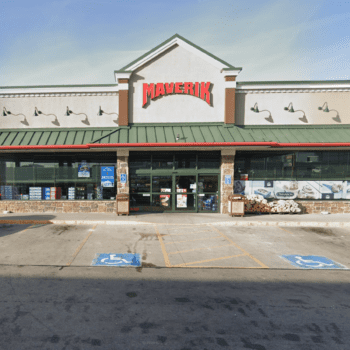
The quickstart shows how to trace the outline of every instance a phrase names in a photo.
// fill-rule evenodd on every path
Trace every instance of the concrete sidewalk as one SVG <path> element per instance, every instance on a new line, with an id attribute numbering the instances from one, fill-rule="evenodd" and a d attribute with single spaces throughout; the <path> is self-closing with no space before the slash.
<path id="1" fill-rule="evenodd" d="M 227 226 L 292 226 L 296 227 L 301 226 L 334 227 L 350 227 L 350 214 L 330 214 L 326 215 L 320 214 L 270 214 L 261 215 L 251 214 L 247 214 L 243 217 L 231 217 L 227 214 L 189 213 L 134 213 L 129 216 L 118 216 L 115 214 L 101 213 L 15 213 L 5 214 L 0 213 L 0 223 L 23 224 L 37 224 L 44 223 L 78 225 L 94 224 L 105 225 L 149 225 L 153 224 L 162 225 L 177 225 L 204 225 L 209 224 Z"/>

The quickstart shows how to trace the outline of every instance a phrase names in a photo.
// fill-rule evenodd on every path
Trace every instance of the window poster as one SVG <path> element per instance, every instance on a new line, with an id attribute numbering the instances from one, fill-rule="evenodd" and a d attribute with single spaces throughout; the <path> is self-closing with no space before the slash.
<path id="1" fill-rule="evenodd" d="M 109 187 L 114 187 L 114 180 L 115 176 L 114 171 L 114 167 L 112 166 L 102 166 L 101 169 L 101 186 L 106 188 Z"/>
<path id="2" fill-rule="evenodd" d="M 347 193 L 347 181 L 319 181 L 321 199 L 340 199 L 344 198 L 344 191 L 345 193 L 345 197 Z"/>
<path id="3" fill-rule="evenodd" d="M 321 199 L 322 196 L 321 193 L 319 181 L 299 181 L 297 182 L 298 186 L 298 191 L 297 198 L 300 199 Z"/>
<path id="4" fill-rule="evenodd" d="M 90 176 L 90 168 L 86 162 L 87 161 L 82 161 L 78 166 L 78 178 L 89 178 Z"/>
<path id="5" fill-rule="evenodd" d="M 171 189 L 169 188 L 161 188 L 161 192 L 171 192 Z"/>
<path id="6" fill-rule="evenodd" d="M 275 181 L 268 181 L 262 180 L 264 181 L 251 181 L 252 194 L 260 195 L 264 197 L 266 199 L 275 197 L 275 190 L 274 192 Z"/>
<path id="7" fill-rule="evenodd" d="M 297 198 L 299 190 L 299 183 L 296 181 L 275 181 L 275 183 L 274 187 L 275 193 L 274 198 L 284 200 L 293 199 L 293 200 Z"/>
<path id="8" fill-rule="evenodd" d="M 177 208 L 187 208 L 187 195 L 177 195 Z"/>
<path id="9" fill-rule="evenodd" d="M 170 207 L 170 195 L 160 195 L 160 202 L 161 206 L 166 207 Z"/>
<path id="10" fill-rule="evenodd" d="M 234 183 L 234 193 L 237 194 L 246 195 L 250 195 L 251 193 L 251 189 L 252 181 L 235 180 Z"/>
<path id="11" fill-rule="evenodd" d="M 350 181 L 344 181 L 343 184 L 343 199 L 350 199 Z"/>
<path id="12" fill-rule="evenodd" d="M 323 200 L 342 199 L 350 199 L 350 181 L 330 181 L 326 180 L 314 181 L 298 181 L 294 180 L 288 181 L 264 180 L 260 181 L 250 181 L 234 180 L 234 193 L 238 194 L 247 195 L 255 194 L 256 195 L 261 195 L 266 199 L 288 200 L 289 199 L 305 199 L 314 200 L 319 199 Z"/>

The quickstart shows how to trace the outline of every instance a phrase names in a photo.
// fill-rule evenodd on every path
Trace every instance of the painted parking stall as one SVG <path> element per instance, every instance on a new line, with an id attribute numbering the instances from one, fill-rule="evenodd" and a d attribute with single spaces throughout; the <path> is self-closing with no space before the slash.
<path id="1" fill-rule="evenodd" d="M 128 254 L 130 253 L 122 254 L 109 254 L 103 253 L 101 254 L 97 254 L 97 256 L 92 262 L 92 266 L 104 266 L 127 267 L 137 267 L 141 266 L 141 258 L 140 254 Z"/>
<path id="2" fill-rule="evenodd" d="M 309 256 L 293 255 L 282 255 L 281 258 L 285 259 L 291 264 L 296 267 L 297 267 L 305 269 L 349 269 L 343 265 L 325 257 L 321 256 L 307 255 Z"/>

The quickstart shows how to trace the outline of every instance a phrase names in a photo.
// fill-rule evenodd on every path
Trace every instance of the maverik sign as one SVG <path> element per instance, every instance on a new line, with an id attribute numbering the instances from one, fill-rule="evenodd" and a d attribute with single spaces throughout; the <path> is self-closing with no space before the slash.
<path id="1" fill-rule="evenodd" d="M 209 87 L 210 89 L 211 83 L 209 82 L 194 82 L 196 83 L 188 82 L 178 82 L 174 83 L 153 83 L 149 84 L 145 83 L 143 85 L 143 107 L 147 104 L 148 100 L 148 96 L 150 96 L 152 100 L 160 96 L 174 94 L 186 94 L 195 96 L 200 98 L 205 101 L 210 105 L 211 105 Z"/>

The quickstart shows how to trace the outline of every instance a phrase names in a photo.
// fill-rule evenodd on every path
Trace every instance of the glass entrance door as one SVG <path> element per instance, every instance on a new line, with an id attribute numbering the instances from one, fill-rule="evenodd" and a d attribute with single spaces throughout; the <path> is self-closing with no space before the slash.
<path id="1" fill-rule="evenodd" d="M 174 205 L 175 211 L 191 211 L 196 212 L 196 199 L 197 201 L 196 194 L 197 189 L 196 186 L 196 175 L 174 175 L 174 187 L 175 185 L 174 194 L 175 194 L 174 198 L 175 202 Z"/>

